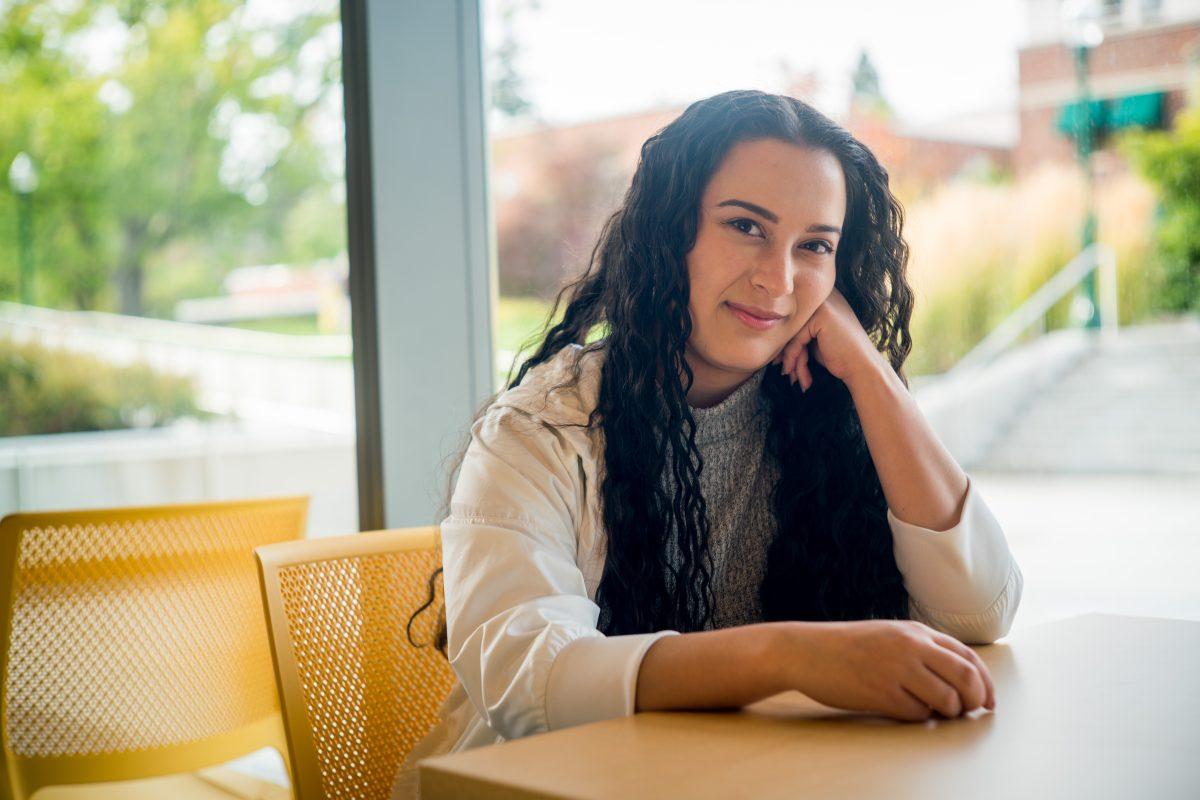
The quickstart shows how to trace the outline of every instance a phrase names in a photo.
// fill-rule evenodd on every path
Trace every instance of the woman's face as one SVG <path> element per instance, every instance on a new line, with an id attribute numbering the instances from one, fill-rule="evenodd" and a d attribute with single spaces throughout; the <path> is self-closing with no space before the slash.
<path id="1" fill-rule="evenodd" d="M 703 192 L 696 242 L 687 256 L 692 330 L 685 354 L 695 378 L 687 402 L 701 408 L 719 402 L 760 368 L 772 361 L 832 292 L 836 274 L 834 253 L 839 244 L 846 206 L 844 176 L 837 158 L 828 151 L 809 149 L 772 138 L 740 142 L 732 147 Z"/>

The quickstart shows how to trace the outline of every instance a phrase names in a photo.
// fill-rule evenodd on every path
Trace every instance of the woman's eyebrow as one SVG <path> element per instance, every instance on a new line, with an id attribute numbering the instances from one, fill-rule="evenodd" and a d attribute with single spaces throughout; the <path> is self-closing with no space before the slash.
<path id="1" fill-rule="evenodd" d="M 773 223 L 779 223 L 779 217 L 771 211 L 751 202 L 735 199 L 729 199 L 717 204 L 718 207 L 731 206 L 736 206 L 744 208 L 767 219 Z"/>
<path id="2" fill-rule="evenodd" d="M 737 199 L 728 199 L 717 204 L 717 207 L 734 206 L 741 207 L 761 216 L 773 223 L 779 223 L 779 218 L 776 214 L 765 208 L 754 203 Z M 807 232 L 824 232 L 842 234 L 841 227 L 823 224 L 815 224 L 807 227 Z"/>

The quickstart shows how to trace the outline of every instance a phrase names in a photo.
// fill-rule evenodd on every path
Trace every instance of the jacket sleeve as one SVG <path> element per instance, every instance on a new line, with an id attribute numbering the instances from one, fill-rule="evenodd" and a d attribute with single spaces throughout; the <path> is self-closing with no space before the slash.
<path id="1" fill-rule="evenodd" d="M 633 713 L 638 671 L 645 652 L 656 639 L 675 631 L 606 637 L 596 628 L 600 609 L 588 596 L 583 575 L 576 563 L 577 531 L 586 507 L 577 454 L 555 428 L 517 409 L 495 406 L 476 421 L 452 496 L 450 515 L 441 525 L 450 663 L 469 697 L 490 728 L 506 739 Z"/>
<path id="2" fill-rule="evenodd" d="M 889 510 L 887 516 L 893 535 L 894 555 L 910 598 L 910 617 L 969 644 L 988 644 L 1008 633 L 1020 602 L 1023 586 L 1023 576 L 1009 549 L 1003 530 L 968 476 L 968 488 L 959 522 L 947 531 L 938 532 L 902 521 Z"/>

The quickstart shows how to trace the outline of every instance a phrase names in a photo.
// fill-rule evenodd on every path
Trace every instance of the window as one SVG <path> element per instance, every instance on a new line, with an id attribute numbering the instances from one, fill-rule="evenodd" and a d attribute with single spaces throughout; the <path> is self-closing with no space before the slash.
<path id="1" fill-rule="evenodd" d="M 0 5 L 0 69 L 5 87 L 5 110 L 0 121 L 0 164 L 7 180 L 0 196 L 0 388 L 0 511 L 148 504 L 293 493 L 312 494 L 310 533 L 342 533 L 356 530 L 353 390 L 347 276 L 339 11 L 336 0 L 121 3 L 36 0 Z"/>

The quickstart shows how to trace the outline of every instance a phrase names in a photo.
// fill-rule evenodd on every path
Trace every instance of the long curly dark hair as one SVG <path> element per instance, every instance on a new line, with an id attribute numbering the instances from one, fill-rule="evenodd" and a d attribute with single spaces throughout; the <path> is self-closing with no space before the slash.
<path id="1" fill-rule="evenodd" d="M 797 98 L 739 89 L 698 101 L 643 144 L 635 173 L 620 208 L 606 220 L 585 272 L 559 292 L 548 320 L 568 300 L 561 320 L 544 331 L 508 386 L 512 387 L 567 345 L 588 343 L 583 350 L 605 350 L 596 404 L 588 423 L 603 431 L 603 464 L 599 490 L 608 551 L 597 595 L 600 631 L 610 635 L 663 630 L 696 631 L 712 625 L 713 602 L 708 519 L 698 480 L 704 464 L 695 444 L 695 422 L 685 399 L 694 377 L 683 355 L 692 329 L 686 259 L 696 240 L 702 193 L 730 149 L 739 142 L 769 138 L 831 153 L 840 163 L 846 183 L 846 214 L 836 258 L 836 285 L 873 341 L 899 375 L 911 347 L 909 327 L 914 295 L 905 277 L 909 250 L 902 237 L 903 209 L 889 189 L 888 173 L 869 150 L 839 125 Z M 908 617 L 908 596 L 895 562 L 882 489 L 847 387 L 811 359 L 812 387 L 805 393 L 770 366 L 760 388 L 770 407 L 767 452 L 781 468 L 772 499 L 776 529 L 760 594 L 765 620 L 842 620 Z"/>

